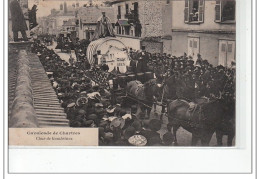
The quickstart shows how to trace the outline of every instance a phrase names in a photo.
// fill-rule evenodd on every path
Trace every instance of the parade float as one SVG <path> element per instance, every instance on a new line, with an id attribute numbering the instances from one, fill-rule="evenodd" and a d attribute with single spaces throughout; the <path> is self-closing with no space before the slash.
<path id="1" fill-rule="evenodd" d="M 89 62 L 91 65 L 95 64 L 95 54 L 96 56 L 98 65 L 103 64 L 107 64 L 109 68 L 109 72 L 110 72 L 114 69 L 118 69 L 121 73 L 125 73 L 127 70 L 126 66 L 129 66 L 129 60 L 125 45 L 115 37 L 105 37 L 107 38 L 102 38 L 91 42 L 88 47 L 87 50 L 87 55 Z"/>
<path id="2" fill-rule="evenodd" d="M 112 24 L 111 26 L 110 20 L 107 16 L 106 18 L 104 11 L 102 14 L 104 14 L 98 20 L 98 21 L 94 36 L 93 36 L 92 40 L 87 49 L 87 56 L 90 64 L 92 65 L 96 65 L 107 64 L 109 68 L 110 73 L 113 69 L 117 69 L 120 73 L 126 73 L 127 69 L 127 67 L 130 63 L 127 51 L 127 47 L 124 44 L 124 43 L 117 39 L 114 34 Z"/>

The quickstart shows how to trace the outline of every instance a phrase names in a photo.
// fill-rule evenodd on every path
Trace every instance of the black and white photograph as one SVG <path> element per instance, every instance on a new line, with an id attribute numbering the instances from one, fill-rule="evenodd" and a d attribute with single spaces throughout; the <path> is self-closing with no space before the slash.
<path id="1" fill-rule="evenodd" d="M 67 1 L 53 0 L 9 0 L 8 8 L 8 128 L 38 129 L 35 134 L 45 134 L 41 129 L 57 128 L 66 130 L 75 129 L 96 128 L 97 134 L 98 146 L 158 147 L 159 146 L 168 147 L 187 146 L 236 147 L 236 141 L 236 0 L 99 0 L 71 0 Z M 69 140 L 63 137 L 59 140 Z"/>

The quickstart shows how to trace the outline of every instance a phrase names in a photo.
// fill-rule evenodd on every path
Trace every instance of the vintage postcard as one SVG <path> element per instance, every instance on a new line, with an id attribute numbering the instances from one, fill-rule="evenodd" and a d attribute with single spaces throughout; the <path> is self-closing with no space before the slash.
<path id="1" fill-rule="evenodd" d="M 236 146 L 236 6 L 236 0 L 62 0 L 9 0 L 8 5 L 9 10 L 8 17 L 9 30 L 8 35 L 8 110 L 9 146 L 136 146 L 141 147 L 168 146 L 172 147 L 179 146 Z"/>

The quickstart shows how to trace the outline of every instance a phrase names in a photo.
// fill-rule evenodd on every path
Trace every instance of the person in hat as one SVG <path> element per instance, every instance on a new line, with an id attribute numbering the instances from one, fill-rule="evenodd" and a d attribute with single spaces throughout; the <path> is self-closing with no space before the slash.
<path id="1" fill-rule="evenodd" d="M 131 116 L 134 121 L 138 119 L 137 114 L 136 116 L 137 112 L 138 109 L 136 105 L 131 105 Z"/>
<path id="2" fill-rule="evenodd" d="M 145 72 L 144 69 L 144 60 L 142 56 L 141 55 L 138 59 L 137 63 L 136 64 L 136 73 L 141 73 Z"/>
<path id="3" fill-rule="evenodd" d="M 137 63 L 138 63 L 136 59 L 135 58 L 131 58 L 130 60 L 130 64 L 129 65 L 131 68 L 132 72 L 136 74 L 137 72 Z"/>
<path id="4" fill-rule="evenodd" d="M 106 110 L 108 118 L 109 117 L 114 116 L 115 115 L 115 111 L 116 107 L 114 107 L 112 105 L 108 106 L 108 108 Z"/>
<path id="5" fill-rule="evenodd" d="M 166 132 L 163 136 L 163 141 L 162 142 L 164 146 L 171 146 L 173 144 L 174 138 L 173 134 L 170 132 Z"/>
<path id="6" fill-rule="evenodd" d="M 76 104 L 74 102 L 69 104 L 68 104 L 66 109 L 65 110 L 66 114 L 67 112 L 67 117 L 69 120 L 74 118 L 76 114 L 76 112 L 75 108 Z M 66 104 L 65 102 L 64 104 Z"/>
<path id="7" fill-rule="evenodd" d="M 27 35 L 26 34 L 26 30 L 28 30 L 28 29 L 23 12 L 18 1 L 19 0 L 11 0 L 10 3 L 10 12 L 11 16 L 12 24 L 13 37 L 15 42 L 19 40 L 18 37 L 18 32 L 20 31 L 22 35 L 24 41 L 28 41 Z"/>
<path id="8" fill-rule="evenodd" d="M 126 129 L 125 130 L 123 134 L 124 139 L 127 140 L 134 135 L 135 135 L 136 131 L 134 127 L 130 126 Z"/>
<path id="9" fill-rule="evenodd" d="M 162 141 L 160 137 L 158 136 L 152 136 L 151 138 L 146 141 L 148 141 L 147 144 L 149 146 L 161 146 L 162 145 Z"/>
<path id="10" fill-rule="evenodd" d="M 157 119 L 152 119 L 151 121 L 150 119 L 148 126 L 150 128 L 144 129 L 143 128 L 140 132 L 140 135 L 144 135 L 142 136 L 146 137 L 147 141 L 148 141 L 148 145 L 150 145 L 153 143 L 149 140 L 152 138 L 160 138 L 160 134 L 156 131 L 159 131 L 161 128 L 161 121 Z"/>
<path id="11" fill-rule="evenodd" d="M 133 121 L 131 125 L 131 126 L 135 128 L 136 134 L 139 134 L 140 133 L 142 129 L 142 125 L 141 121 L 135 120 L 137 121 Z"/>

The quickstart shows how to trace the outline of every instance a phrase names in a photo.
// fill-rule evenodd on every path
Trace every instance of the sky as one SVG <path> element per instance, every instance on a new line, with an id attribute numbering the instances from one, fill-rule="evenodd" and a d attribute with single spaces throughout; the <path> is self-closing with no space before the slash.
<path id="1" fill-rule="evenodd" d="M 40 17 L 47 16 L 51 13 L 51 9 L 55 8 L 55 9 L 59 10 L 60 6 L 60 4 L 65 2 L 66 1 L 68 6 L 72 4 L 78 2 L 75 0 L 28 0 L 28 4 L 30 9 L 35 3 L 37 5 L 37 9 L 38 9 L 37 13 L 37 17 Z M 81 8 L 84 4 L 88 4 L 89 2 L 89 0 L 78 0 L 78 1 Z M 93 4 L 101 4 L 102 2 L 102 0 L 93 0 Z"/>

